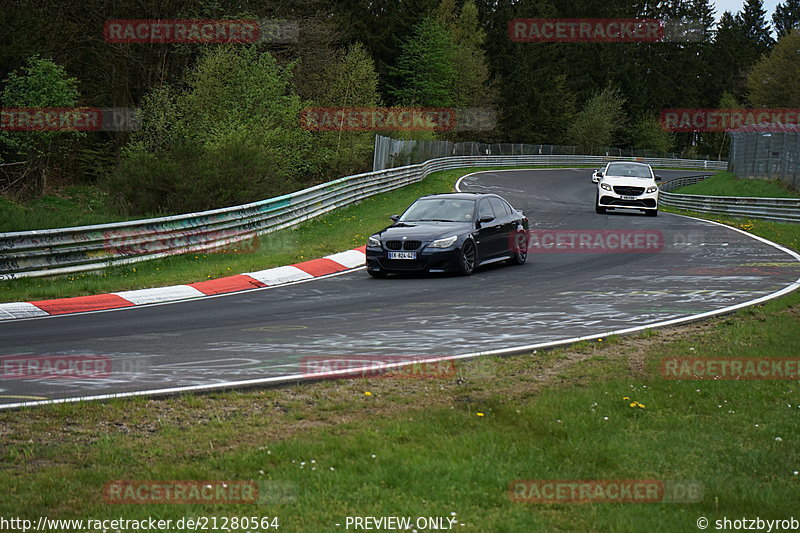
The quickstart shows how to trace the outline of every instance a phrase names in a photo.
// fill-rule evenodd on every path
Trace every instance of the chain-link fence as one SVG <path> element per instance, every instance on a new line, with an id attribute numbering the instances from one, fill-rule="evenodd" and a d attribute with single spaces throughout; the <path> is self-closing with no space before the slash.
<path id="1" fill-rule="evenodd" d="M 729 170 L 740 178 L 778 179 L 796 190 L 800 190 L 800 125 L 756 124 L 729 131 L 732 141 L 729 159 Z"/>
<path id="2" fill-rule="evenodd" d="M 586 154 L 575 146 L 513 143 L 495 143 L 459 142 L 428 140 L 402 140 L 376 135 L 373 167 L 374 171 L 421 163 L 430 159 L 451 156 L 479 156 L 484 155 L 503 156 L 526 155 L 567 155 Z M 634 150 L 606 147 L 594 155 L 624 157 L 681 158 L 681 154 L 671 153 L 664 154 L 650 150 Z M 693 159 L 717 160 L 704 155 Z"/>

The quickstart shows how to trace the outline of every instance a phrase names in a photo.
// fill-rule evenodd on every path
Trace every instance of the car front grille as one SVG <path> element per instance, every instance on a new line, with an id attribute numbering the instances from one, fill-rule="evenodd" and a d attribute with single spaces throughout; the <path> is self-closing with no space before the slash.
<path id="1" fill-rule="evenodd" d="M 613 188 L 615 193 L 626 196 L 637 196 L 643 194 L 645 189 L 642 187 L 620 186 L 614 186 Z"/>
<path id="2" fill-rule="evenodd" d="M 390 250 L 409 250 L 407 251 L 417 250 L 421 245 L 421 241 L 416 241 L 409 240 L 405 241 L 386 241 L 386 248 Z"/>

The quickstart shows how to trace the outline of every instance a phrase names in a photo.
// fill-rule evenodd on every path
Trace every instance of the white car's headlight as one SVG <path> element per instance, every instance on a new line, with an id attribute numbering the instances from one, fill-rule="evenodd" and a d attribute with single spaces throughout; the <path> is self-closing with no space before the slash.
<path id="1" fill-rule="evenodd" d="M 378 239 L 373 236 L 370 236 L 368 240 L 368 246 L 373 247 L 381 247 L 381 243 Z"/>
<path id="2" fill-rule="evenodd" d="M 651 186 L 646 189 L 646 193 L 653 193 L 657 191 L 659 187 L 655 186 Z"/>
<path id="3" fill-rule="evenodd" d="M 600 183 L 600 187 L 605 190 L 610 191 L 612 190 L 612 187 L 609 185 L 605 183 Z"/>
<path id="4" fill-rule="evenodd" d="M 428 247 L 433 248 L 447 248 L 453 245 L 457 241 L 457 236 L 453 236 L 447 238 L 435 240 L 428 245 Z"/>

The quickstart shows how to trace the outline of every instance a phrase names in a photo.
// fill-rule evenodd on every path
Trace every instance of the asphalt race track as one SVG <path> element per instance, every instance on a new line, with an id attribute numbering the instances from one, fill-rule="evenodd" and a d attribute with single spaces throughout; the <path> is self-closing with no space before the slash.
<path id="1" fill-rule="evenodd" d="M 370 278 L 363 269 L 303 283 L 170 304 L 38 319 L 0 322 L 0 356 L 95 356 L 111 363 L 111 369 L 96 376 L 73 379 L 0 379 L 0 407 L 32 401 L 226 384 L 230 382 L 294 376 L 308 372 L 307 358 L 391 356 L 437 356 L 465 354 L 546 343 L 689 317 L 761 298 L 794 284 L 800 276 L 800 263 L 795 256 L 730 228 L 661 212 L 657 218 L 625 213 L 594 214 L 595 185 L 590 182 L 590 169 L 487 171 L 464 178 L 461 190 L 497 192 L 527 214 L 533 230 L 637 230 L 660 231 L 664 241 L 657 250 L 629 253 L 532 251 L 525 266 L 489 266 L 468 277 L 449 276 Z M 658 171 L 665 178 L 698 174 L 694 171 Z"/>

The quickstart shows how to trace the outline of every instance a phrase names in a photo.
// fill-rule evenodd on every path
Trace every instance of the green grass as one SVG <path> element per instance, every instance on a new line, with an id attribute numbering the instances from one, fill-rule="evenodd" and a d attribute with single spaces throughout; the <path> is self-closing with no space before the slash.
<path id="1" fill-rule="evenodd" d="M 110 203 L 108 195 L 100 188 L 89 186 L 72 186 L 66 188 L 57 194 L 49 194 L 33 202 L 22 204 L 0 197 L 0 232 L 11 232 L 99 224 L 129 220 L 115 212 Z"/>
<path id="2" fill-rule="evenodd" d="M 755 179 L 738 179 L 732 172 L 718 172 L 713 176 L 701 182 L 681 188 L 671 192 L 683 194 L 691 194 L 713 196 L 735 196 L 742 197 L 795 198 L 800 197 L 799 193 L 788 188 L 779 181 L 771 181 Z"/>

